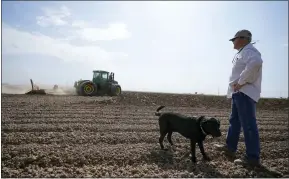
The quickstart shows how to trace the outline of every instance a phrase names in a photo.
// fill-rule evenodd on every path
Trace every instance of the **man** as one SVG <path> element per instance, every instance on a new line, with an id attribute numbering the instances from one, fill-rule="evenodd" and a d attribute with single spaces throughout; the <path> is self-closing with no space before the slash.
<path id="1" fill-rule="evenodd" d="M 230 39 L 234 45 L 234 49 L 239 50 L 233 60 L 233 66 L 231 76 L 230 75 L 227 97 L 232 99 L 232 109 L 229 121 L 230 125 L 228 131 L 225 145 L 216 144 L 217 149 L 223 150 L 225 154 L 229 154 L 231 157 L 235 157 L 240 134 L 242 126 L 245 140 L 246 154 L 243 158 L 234 160 L 234 163 L 238 164 L 256 166 L 260 165 L 260 149 L 259 134 L 256 119 L 256 104 L 260 98 L 262 75 L 262 65 L 263 61 L 260 52 L 251 44 L 252 36 L 251 32 L 247 30 L 240 30 L 235 34 L 234 38 Z"/>

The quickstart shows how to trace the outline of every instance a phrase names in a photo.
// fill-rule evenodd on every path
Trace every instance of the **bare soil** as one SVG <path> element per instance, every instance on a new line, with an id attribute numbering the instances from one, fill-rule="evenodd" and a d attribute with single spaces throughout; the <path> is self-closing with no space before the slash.
<path id="1" fill-rule="evenodd" d="M 7 94 L 2 94 L 1 147 L 2 159 L 1 173 L 3 177 L 247 177 L 289 177 L 289 160 L 288 137 L 288 104 L 286 99 L 263 99 L 258 103 L 257 116 L 261 142 L 261 162 L 266 167 L 251 169 L 236 165 L 215 149 L 212 144 L 218 142 L 224 142 L 228 126 L 228 119 L 230 112 L 230 101 L 221 96 L 206 96 L 148 93 L 124 92 L 121 97 L 83 97 L 71 95 L 51 95 L 39 96 Z M 163 111 L 172 111 L 195 116 L 203 115 L 218 117 L 221 121 L 222 138 L 214 139 L 209 136 L 205 142 L 205 150 L 212 159 L 209 163 L 204 161 L 197 147 L 197 164 L 192 164 L 188 155 L 190 151 L 189 141 L 177 134 L 173 133 L 173 142 L 177 145 L 166 152 L 161 151 L 158 142 L 159 135 L 157 117 L 153 114 L 159 105 L 166 105 Z M 244 139 L 241 133 L 237 156 L 241 157 L 245 152 Z M 165 145 L 169 145 L 165 139 Z"/>

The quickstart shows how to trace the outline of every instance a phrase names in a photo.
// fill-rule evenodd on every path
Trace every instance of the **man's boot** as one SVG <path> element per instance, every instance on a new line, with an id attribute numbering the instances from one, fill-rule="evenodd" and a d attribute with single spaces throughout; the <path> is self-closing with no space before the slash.
<path id="1" fill-rule="evenodd" d="M 236 158 L 235 157 L 235 152 L 231 151 L 227 146 L 228 145 L 218 144 L 214 144 L 214 148 L 215 146 L 217 150 L 222 151 L 222 153 L 226 155 L 228 157 L 232 159 Z"/>

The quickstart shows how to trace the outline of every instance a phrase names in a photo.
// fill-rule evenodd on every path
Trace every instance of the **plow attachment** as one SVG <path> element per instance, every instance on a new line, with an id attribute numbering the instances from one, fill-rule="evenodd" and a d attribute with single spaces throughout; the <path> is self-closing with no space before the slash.
<path id="1" fill-rule="evenodd" d="M 39 87 L 38 86 L 34 86 L 32 79 L 30 79 L 31 84 L 32 88 L 32 90 L 28 92 L 24 93 L 27 94 L 33 94 L 31 95 L 37 94 L 42 95 L 46 95 L 46 93 L 44 89 L 39 89 Z"/>

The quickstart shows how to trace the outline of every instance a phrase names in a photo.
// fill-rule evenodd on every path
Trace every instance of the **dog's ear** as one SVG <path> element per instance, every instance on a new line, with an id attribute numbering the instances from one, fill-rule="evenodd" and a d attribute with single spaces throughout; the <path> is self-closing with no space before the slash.
<path id="1" fill-rule="evenodd" d="M 209 119 L 211 120 L 209 121 L 213 121 L 216 122 L 219 127 L 220 127 L 220 120 L 219 120 L 214 117 L 213 117 Z"/>
<path id="2" fill-rule="evenodd" d="M 205 120 L 205 116 L 200 116 L 198 119 L 198 121 L 202 121 Z"/>
<path id="3" fill-rule="evenodd" d="M 216 117 L 212 117 L 211 120 L 215 121 L 219 124 L 220 124 L 220 120 L 215 118 Z"/>

